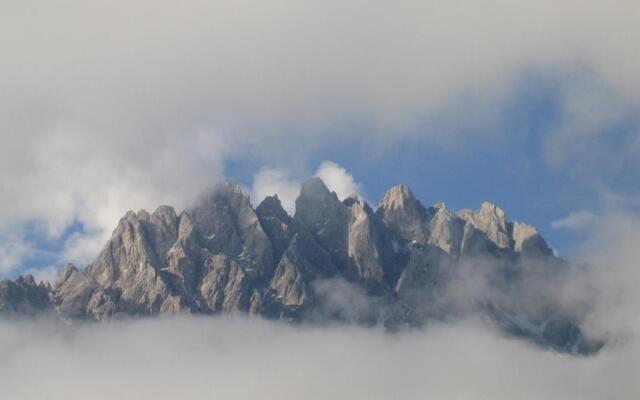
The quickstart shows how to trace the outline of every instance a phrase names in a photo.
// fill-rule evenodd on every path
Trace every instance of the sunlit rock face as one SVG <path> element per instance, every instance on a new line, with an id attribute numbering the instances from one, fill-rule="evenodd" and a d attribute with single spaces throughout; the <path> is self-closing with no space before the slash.
<path id="1" fill-rule="evenodd" d="M 410 189 L 405 185 L 397 185 L 388 190 L 380 204 L 377 211 L 378 216 L 383 220 L 390 231 L 398 238 L 404 241 L 423 241 L 429 238 L 429 231 L 428 222 L 430 216 L 427 210 L 414 196 Z"/>
<path id="2" fill-rule="evenodd" d="M 490 203 L 483 203 L 479 210 L 450 211 L 443 202 L 430 207 L 423 206 L 406 185 L 391 187 L 375 211 L 355 195 L 342 201 L 317 177 L 303 183 L 293 217 L 286 213 L 276 195 L 265 198 L 255 209 L 238 184 L 227 182 L 219 184 L 192 207 L 178 214 L 170 206 L 162 206 L 150 214 L 144 210 L 126 213 L 95 260 L 85 268 L 65 267 L 53 286 L 35 283 L 32 276 L 0 283 L 0 313 L 7 315 L 34 315 L 50 312 L 62 318 L 101 319 L 136 315 L 241 313 L 297 321 L 339 318 L 400 329 L 405 326 L 421 326 L 434 319 L 451 319 L 479 312 L 509 332 L 562 350 L 581 349 L 580 318 L 557 310 L 551 297 L 542 295 L 545 286 L 566 269 L 566 263 L 556 257 L 533 226 L 507 220 L 504 210 Z"/>

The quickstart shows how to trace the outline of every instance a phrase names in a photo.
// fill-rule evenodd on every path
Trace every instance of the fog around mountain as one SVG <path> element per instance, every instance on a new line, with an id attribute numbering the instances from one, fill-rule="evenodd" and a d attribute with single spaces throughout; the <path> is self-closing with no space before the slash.
<path id="1" fill-rule="evenodd" d="M 141 0 L 0 0 L 0 399 L 445 399 L 587 399 L 640 399 L 640 52 L 639 0 L 481 0 L 477 1 L 247 0 L 185 1 Z"/>
<path id="2" fill-rule="evenodd" d="M 209 398 L 213 396 L 234 399 L 247 399 L 273 395 L 285 399 L 310 398 L 378 399 L 426 397 L 464 399 L 488 398 L 495 399 L 626 399 L 640 395 L 640 384 L 636 379 L 640 366 L 640 319 L 637 315 L 640 297 L 636 288 L 640 273 L 636 266 L 640 236 L 637 229 L 638 220 L 629 215 L 613 214 L 600 219 L 581 255 L 590 262 L 558 284 L 550 283 L 548 294 L 555 296 L 564 308 L 589 303 L 582 327 L 586 335 L 606 340 L 605 346 L 593 355 L 571 355 L 507 334 L 478 313 L 447 321 L 432 321 L 424 327 L 392 332 L 380 326 L 367 327 L 343 321 L 300 325 L 266 320 L 259 316 L 167 316 L 156 318 L 132 318 L 100 322 L 62 321 L 45 317 L 28 320 L 7 320 L 0 322 L 0 383 L 9 398 L 95 399 L 120 398 L 142 399 Z M 358 310 L 369 306 L 370 296 L 345 283 L 323 286 L 334 310 Z M 489 288 L 470 269 L 462 269 L 457 285 L 451 286 L 447 295 L 463 302 Z"/>
<path id="3" fill-rule="evenodd" d="M 156 320 L 119 321 L 105 325 L 88 325 L 65 327 L 47 322 L 12 324 L 2 323 L 0 328 L 1 382 L 4 397 L 27 399 L 150 399 L 201 398 L 250 399 L 276 396 L 282 399 L 386 399 L 390 398 L 497 399 L 626 399 L 640 394 L 637 378 L 640 350 L 635 339 L 607 349 L 597 355 L 585 357 L 563 355 L 499 335 L 493 330 L 473 321 L 435 325 L 423 330 L 393 335 L 374 329 L 338 326 L 322 328 L 304 328 L 259 320 L 191 317 Z"/>
<path id="4" fill-rule="evenodd" d="M 227 181 L 204 193 L 194 205 L 178 213 L 171 206 L 161 206 L 151 213 L 144 210 L 127 212 L 93 262 L 82 269 L 68 263 L 52 284 L 37 281 L 30 275 L 0 282 L 0 315 L 17 318 L 47 315 L 65 320 L 103 320 L 162 315 L 199 314 L 255 315 L 288 322 L 322 324 L 337 322 L 384 327 L 393 331 L 425 326 L 435 321 L 451 321 L 479 315 L 509 334 L 564 352 L 586 354 L 597 351 L 607 340 L 587 335 L 581 325 L 594 306 L 592 297 L 569 301 L 560 297 L 574 274 L 584 274 L 584 269 L 557 257 L 533 225 L 508 220 L 504 210 L 486 201 L 477 209 L 450 210 L 442 201 L 430 207 L 424 206 L 406 185 L 391 186 L 375 211 L 366 201 L 341 189 L 342 200 L 317 176 L 302 184 L 293 216 L 287 214 L 277 196 L 267 196 L 255 209 L 239 185 Z"/>

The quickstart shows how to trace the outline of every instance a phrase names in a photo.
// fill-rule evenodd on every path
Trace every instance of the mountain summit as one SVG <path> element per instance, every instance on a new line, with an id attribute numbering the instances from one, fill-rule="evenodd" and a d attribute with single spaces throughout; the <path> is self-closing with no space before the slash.
<path id="1" fill-rule="evenodd" d="M 541 235 L 530 225 L 508 221 L 503 210 L 490 203 L 483 203 L 479 210 L 450 211 L 443 202 L 425 208 L 405 184 L 389 189 L 376 211 L 355 196 L 342 201 L 317 177 L 303 184 L 294 216 L 287 215 L 276 195 L 267 197 L 255 209 L 237 184 L 229 182 L 219 184 L 192 207 L 177 214 L 173 208 L 163 205 L 150 214 L 144 210 L 125 213 L 94 262 L 82 269 L 67 265 L 52 287 L 37 283 L 30 277 L 0 283 L 0 313 L 12 316 L 50 312 L 62 318 L 99 320 L 127 316 L 148 316 L 162 314 L 205 314 L 232 313 L 260 315 L 268 318 L 300 321 L 348 320 L 368 324 L 381 324 L 394 329 L 478 313 L 510 333 L 565 351 L 588 351 L 589 346 L 577 325 L 579 318 L 566 312 L 544 296 L 533 306 L 522 299 L 542 294 L 545 286 L 566 269 L 567 263 L 555 257 Z M 469 280 L 483 290 L 460 290 L 459 284 Z"/>

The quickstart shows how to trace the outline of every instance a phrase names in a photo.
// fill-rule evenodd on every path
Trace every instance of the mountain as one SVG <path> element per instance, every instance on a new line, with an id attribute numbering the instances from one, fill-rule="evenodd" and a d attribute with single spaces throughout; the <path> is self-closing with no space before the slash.
<path id="1" fill-rule="evenodd" d="M 450 211 L 443 202 L 428 208 L 421 204 L 406 185 L 391 187 L 375 211 L 366 203 L 353 196 L 342 201 L 317 177 L 303 183 L 293 217 L 286 213 L 276 195 L 267 197 L 255 209 L 236 183 L 223 182 L 178 215 L 172 207 L 160 206 L 152 213 L 127 211 L 94 261 L 83 269 L 67 264 L 53 285 L 37 284 L 31 276 L 0 282 L 0 314 L 13 316 L 52 313 L 61 318 L 99 320 L 129 316 L 149 316 L 163 314 L 250 314 L 290 321 L 311 321 L 317 323 L 338 320 L 369 324 L 383 324 L 390 329 L 424 325 L 433 320 L 449 320 L 471 314 L 481 315 L 508 332 L 563 351 L 586 352 L 597 346 L 585 340 L 579 327 L 580 316 L 562 309 L 546 291 L 570 266 L 556 256 L 533 226 L 507 220 L 504 211 L 492 203 L 483 203 L 479 210 Z"/>
<path id="2" fill-rule="evenodd" d="M 33 316 L 47 312 L 52 310 L 53 306 L 50 298 L 50 294 L 52 289 L 50 285 L 42 282 L 37 284 L 32 274 L 20 277 L 14 281 L 5 280 L 0 282 L 0 314 L 12 316 L 28 315 Z"/>

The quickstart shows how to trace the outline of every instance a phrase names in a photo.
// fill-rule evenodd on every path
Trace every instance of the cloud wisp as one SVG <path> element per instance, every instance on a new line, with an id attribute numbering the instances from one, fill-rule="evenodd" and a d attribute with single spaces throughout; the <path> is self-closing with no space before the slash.
<path id="1" fill-rule="evenodd" d="M 299 194 L 302 183 L 302 179 L 297 179 L 292 176 L 289 169 L 282 167 L 263 167 L 253 178 L 253 184 L 251 190 L 253 206 L 255 207 L 267 196 L 276 194 L 280 200 L 283 207 L 289 215 L 295 215 L 295 201 Z M 330 191 L 335 191 L 340 201 L 352 195 L 356 195 L 361 196 L 362 192 L 361 185 L 356 182 L 354 177 L 343 167 L 332 161 L 324 160 L 319 164 L 314 175 L 321 178 Z"/>
<path id="2" fill-rule="evenodd" d="M 386 399 L 390 398 L 497 399 L 573 399 L 632 398 L 640 394 L 640 387 L 636 378 L 640 352 L 636 343 L 589 357 L 563 356 L 527 345 L 521 341 L 503 338 L 477 321 L 467 321 L 452 325 L 433 325 L 428 330 L 392 335 L 376 330 L 349 327 L 309 328 L 294 327 L 257 320 L 225 318 L 177 318 L 179 319 L 122 321 L 73 327 L 48 325 L 44 322 L 14 324 L 0 323 L 0 380 L 6 397 L 28 399 L 45 398 L 70 400 L 89 397 L 96 399 L 170 399 L 174 397 L 244 399 L 276 396 L 283 399 Z"/>
<path id="3" fill-rule="evenodd" d="M 360 185 L 356 183 L 353 176 L 347 172 L 347 170 L 334 162 L 325 160 L 321 163 L 316 171 L 315 176 L 320 177 L 330 190 L 336 193 L 339 199 L 343 200 L 353 195 L 359 196 L 361 191 Z"/>
<path id="4" fill-rule="evenodd" d="M 564 218 L 558 219 L 551 222 L 551 228 L 556 229 L 583 230 L 591 228 L 593 224 L 597 223 L 598 217 L 591 212 L 584 210 L 580 210 L 572 212 Z"/>
<path id="5" fill-rule="evenodd" d="M 291 177 L 288 171 L 284 168 L 268 168 L 264 167 L 253 177 L 252 196 L 252 203 L 256 208 L 264 198 L 275 194 L 279 198 L 284 209 L 290 215 L 295 214 L 295 200 L 299 194 L 301 185 L 299 181 Z"/>

